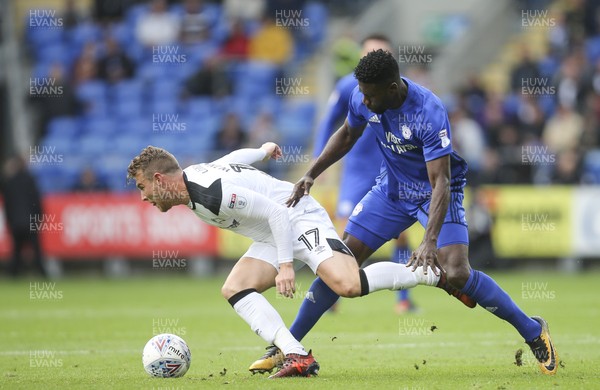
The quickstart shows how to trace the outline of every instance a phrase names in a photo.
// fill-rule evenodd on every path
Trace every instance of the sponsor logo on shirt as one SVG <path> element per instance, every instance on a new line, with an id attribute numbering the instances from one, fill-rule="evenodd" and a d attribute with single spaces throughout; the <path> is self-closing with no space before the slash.
<path id="1" fill-rule="evenodd" d="M 450 145 L 450 139 L 448 138 L 448 134 L 446 129 L 444 129 L 439 132 L 439 136 L 441 140 L 441 144 L 443 148 L 444 148 Z"/>
<path id="2" fill-rule="evenodd" d="M 235 193 L 231 195 L 230 201 L 228 205 L 228 208 L 233 209 L 235 206 L 236 201 L 237 197 L 237 196 Z"/>
<path id="3" fill-rule="evenodd" d="M 369 118 L 368 122 L 376 123 L 380 123 L 380 120 L 377 115 L 373 115 Z"/>

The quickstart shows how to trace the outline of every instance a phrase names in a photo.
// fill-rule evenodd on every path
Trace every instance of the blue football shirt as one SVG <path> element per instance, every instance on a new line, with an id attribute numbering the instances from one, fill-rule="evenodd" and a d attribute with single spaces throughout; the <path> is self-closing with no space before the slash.
<path id="1" fill-rule="evenodd" d="M 408 95 L 400 108 L 386 111 L 381 115 L 370 112 L 363 103 L 363 95 L 357 86 L 353 91 L 350 99 L 347 119 L 350 127 L 360 127 L 367 124 L 371 127 L 377 139 L 379 148 L 383 154 L 386 173 L 382 175 L 379 183 L 389 196 L 419 203 L 431 197 L 431 187 L 427 173 L 426 162 L 448 155 L 451 159 L 451 190 L 461 190 L 466 183 L 467 163 L 452 148 L 450 124 L 447 113 L 440 99 L 430 91 L 406 78 L 402 78 L 408 87 Z"/>

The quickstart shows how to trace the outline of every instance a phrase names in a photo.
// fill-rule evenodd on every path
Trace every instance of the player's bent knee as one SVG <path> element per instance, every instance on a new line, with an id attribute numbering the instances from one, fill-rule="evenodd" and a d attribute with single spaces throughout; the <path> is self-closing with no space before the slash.
<path id="1" fill-rule="evenodd" d="M 456 288 L 461 289 L 464 287 L 470 275 L 470 270 L 468 264 L 464 265 L 458 265 L 445 268 L 447 280 L 450 284 Z"/>
<path id="2" fill-rule="evenodd" d="M 328 286 L 337 294 L 342 297 L 352 298 L 355 297 L 360 296 L 361 289 L 360 288 L 360 284 L 358 280 L 355 282 L 348 280 L 336 280 Z"/>
<path id="3" fill-rule="evenodd" d="M 241 290 L 239 287 L 234 286 L 227 283 L 226 283 L 222 286 L 221 291 L 221 293 L 223 297 L 227 300 L 233 296 Z"/>

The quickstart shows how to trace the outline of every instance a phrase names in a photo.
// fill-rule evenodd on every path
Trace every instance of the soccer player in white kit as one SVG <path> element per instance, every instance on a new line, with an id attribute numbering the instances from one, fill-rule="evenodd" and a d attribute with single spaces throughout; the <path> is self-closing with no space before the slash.
<path id="1" fill-rule="evenodd" d="M 429 268 L 429 273 L 420 267 L 414 272 L 404 265 L 390 262 L 382 262 L 360 269 L 352 254 L 339 237 L 325 209 L 311 196 L 304 196 L 296 207 L 288 208 L 285 204 L 294 187 L 292 183 L 281 181 L 249 165 L 260 160 L 281 157 L 279 145 L 269 142 L 256 149 L 240 149 L 212 162 L 192 165 L 182 170 L 174 156 L 164 149 L 152 146 L 145 147 L 131 162 L 128 168 L 128 178 L 134 179 L 144 201 L 150 202 L 164 213 L 175 205 L 185 205 L 206 223 L 247 236 L 254 241 L 232 269 L 222 288 L 222 293 L 240 317 L 248 323 L 253 331 L 269 343 L 278 347 L 284 357 L 280 370 L 270 378 L 317 375 L 319 364 L 290 333 L 279 314 L 260 293 L 276 285 L 278 293 L 291 298 L 295 291 L 294 259 L 303 262 L 333 290 L 344 298 L 362 296 L 374 291 L 385 289 L 395 290 L 413 287 L 420 284 L 437 286 L 444 275 Z"/>

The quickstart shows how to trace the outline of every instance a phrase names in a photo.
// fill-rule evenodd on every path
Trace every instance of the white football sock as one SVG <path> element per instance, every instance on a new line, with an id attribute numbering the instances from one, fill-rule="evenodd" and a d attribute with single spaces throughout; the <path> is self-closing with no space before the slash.
<path id="1" fill-rule="evenodd" d="M 307 354 L 301 344 L 294 338 L 286 327 L 281 317 L 264 296 L 256 292 L 252 292 L 241 299 L 233 306 L 238 315 L 248 323 L 253 331 L 268 343 L 276 345 L 286 355 L 290 353 L 295 353 L 303 355 Z"/>
<path id="2" fill-rule="evenodd" d="M 435 286 L 439 279 L 429 267 L 428 275 L 424 275 L 422 267 L 418 267 L 414 272 L 410 268 L 403 264 L 388 262 L 378 262 L 363 268 L 369 284 L 369 293 L 383 289 L 400 290 L 414 287 L 420 284 Z"/>

